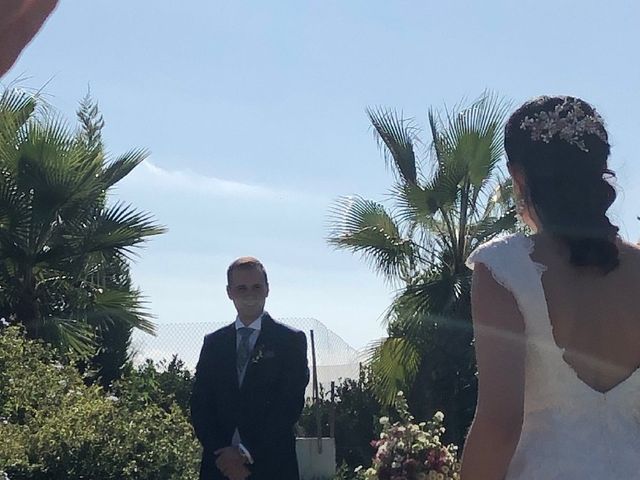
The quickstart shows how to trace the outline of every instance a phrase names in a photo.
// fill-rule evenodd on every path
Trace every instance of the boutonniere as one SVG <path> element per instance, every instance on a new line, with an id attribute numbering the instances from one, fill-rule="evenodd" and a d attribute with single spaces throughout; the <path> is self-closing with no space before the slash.
<path id="1" fill-rule="evenodd" d="M 262 346 L 260 346 L 254 353 L 251 360 L 252 363 L 255 364 L 259 363 L 261 360 L 275 357 L 275 355 L 273 351 L 269 350 L 264 350 Z"/>

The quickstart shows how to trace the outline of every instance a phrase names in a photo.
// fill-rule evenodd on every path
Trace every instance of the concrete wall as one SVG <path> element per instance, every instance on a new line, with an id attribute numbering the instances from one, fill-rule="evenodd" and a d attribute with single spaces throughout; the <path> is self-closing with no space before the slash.
<path id="1" fill-rule="evenodd" d="M 321 438 L 321 452 L 318 451 L 318 438 L 296 438 L 296 448 L 301 480 L 328 480 L 332 479 L 336 471 L 335 438 Z"/>

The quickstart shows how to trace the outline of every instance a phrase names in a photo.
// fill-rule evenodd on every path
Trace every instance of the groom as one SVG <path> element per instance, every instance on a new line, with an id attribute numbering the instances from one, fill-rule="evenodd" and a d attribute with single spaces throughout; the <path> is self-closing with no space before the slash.
<path id="1" fill-rule="evenodd" d="M 227 294 L 234 304 L 238 315 L 235 322 L 206 336 L 197 367 L 191 401 L 192 422 L 197 436 L 204 448 L 199 480 L 299 480 L 293 427 L 303 409 L 305 388 L 309 380 L 306 337 L 304 333 L 290 328 L 273 320 L 264 308 L 269 289 L 266 271 L 256 258 L 244 257 L 232 262 L 227 271 Z"/>

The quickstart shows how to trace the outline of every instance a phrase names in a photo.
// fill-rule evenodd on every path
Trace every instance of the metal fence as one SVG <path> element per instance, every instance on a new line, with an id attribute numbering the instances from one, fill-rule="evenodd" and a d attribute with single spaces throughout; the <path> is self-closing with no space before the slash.
<path id="1" fill-rule="evenodd" d="M 157 324 L 156 335 L 152 336 L 139 331 L 134 332 L 132 343 L 132 350 L 135 362 L 140 363 L 148 359 L 158 362 L 169 360 L 175 355 L 184 362 L 187 368 L 194 370 L 198 359 L 204 336 L 226 325 L 228 323 L 210 322 L 196 323 L 163 323 Z M 312 318 L 284 318 L 276 320 L 305 332 L 309 343 L 308 353 L 309 365 L 312 366 L 310 338 L 310 330 L 314 332 L 318 382 L 328 391 L 331 381 L 337 382 L 341 379 L 350 378 L 358 378 L 359 370 L 359 365 L 364 359 L 364 353 L 356 350 L 334 332 L 329 329 L 321 322 Z M 312 385 L 310 381 L 307 391 L 307 396 L 312 397 Z"/>

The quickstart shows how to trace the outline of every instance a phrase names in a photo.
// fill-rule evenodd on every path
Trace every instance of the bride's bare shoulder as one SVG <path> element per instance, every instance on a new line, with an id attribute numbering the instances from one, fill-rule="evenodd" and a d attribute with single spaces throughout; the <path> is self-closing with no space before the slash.
<path id="1" fill-rule="evenodd" d="M 635 244 L 621 239 L 618 243 L 619 254 L 621 262 L 621 264 L 626 264 L 634 270 L 638 270 L 640 273 L 640 244 Z"/>
<path id="2" fill-rule="evenodd" d="M 626 241 L 621 239 L 618 243 L 618 247 L 621 254 L 626 254 L 640 256 L 640 243 L 634 243 Z"/>

